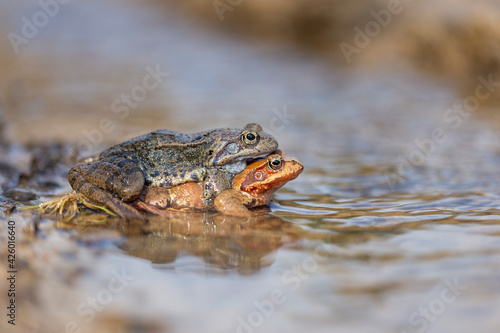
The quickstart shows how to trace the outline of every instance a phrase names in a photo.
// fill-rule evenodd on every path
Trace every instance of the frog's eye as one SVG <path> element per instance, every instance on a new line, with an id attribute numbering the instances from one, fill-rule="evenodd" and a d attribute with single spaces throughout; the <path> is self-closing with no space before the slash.
<path id="1" fill-rule="evenodd" d="M 241 139 L 244 144 L 249 145 L 254 145 L 258 143 L 260 139 L 260 135 L 256 132 L 252 131 L 248 132 L 246 132 L 242 134 Z"/>
<path id="2" fill-rule="evenodd" d="M 281 156 L 277 156 L 272 158 L 268 161 L 268 167 L 273 170 L 279 170 L 282 166 L 282 160 Z"/>

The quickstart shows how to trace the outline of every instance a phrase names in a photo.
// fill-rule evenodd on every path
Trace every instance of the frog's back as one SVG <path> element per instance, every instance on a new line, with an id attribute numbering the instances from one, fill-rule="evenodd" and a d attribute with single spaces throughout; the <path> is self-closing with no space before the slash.
<path id="1" fill-rule="evenodd" d="M 151 149 L 156 149 L 159 147 L 163 147 L 179 145 L 183 145 L 190 141 L 189 135 L 179 133 L 167 130 L 157 130 L 157 131 L 142 135 L 117 144 L 102 151 L 99 155 L 100 159 L 115 155 L 125 156 L 131 158 L 139 151 Z"/>
<path id="2" fill-rule="evenodd" d="M 117 156 L 124 157 L 138 165 L 143 171 L 147 184 L 151 184 L 155 186 L 170 186 L 189 181 L 199 181 L 204 179 L 207 165 L 209 161 L 208 157 L 214 137 L 218 135 L 223 135 L 223 130 L 219 129 L 193 134 L 184 134 L 166 130 L 159 130 L 137 137 L 116 145 L 102 152 L 99 159 L 112 159 Z"/>

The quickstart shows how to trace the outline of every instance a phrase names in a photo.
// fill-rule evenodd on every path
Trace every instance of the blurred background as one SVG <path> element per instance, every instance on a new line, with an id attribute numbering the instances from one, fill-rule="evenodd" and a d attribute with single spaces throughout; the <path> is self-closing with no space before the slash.
<path id="1" fill-rule="evenodd" d="M 500 186 L 500 112 L 500 2 L 491 0 L 386 0 L 274 0 L 84 0 L 0 0 L 0 61 L 1 173 L 5 217 L 11 212 L 24 229 L 18 243 L 23 270 L 19 320 L 27 332 L 72 331 L 71 317 L 82 331 L 151 332 L 301 332 L 312 329 L 316 332 L 496 332 L 500 331 L 498 285 L 500 256 L 498 194 Z M 65 173 L 81 157 L 92 155 L 115 143 L 161 128 L 182 132 L 193 132 L 220 127 L 241 127 L 250 122 L 257 122 L 278 139 L 281 149 L 304 162 L 305 172 L 276 195 L 272 218 L 243 227 L 227 220 L 205 219 L 158 221 L 146 226 L 130 226 L 117 222 L 68 224 L 40 219 L 16 212 L 11 187 L 33 194 L 22 200 L 34 204 L 70 190 Z M 124 266 L 136 280 L 88 321 L 76 309 L 88 297 L 96 296 Z M 327 254 L 308 273 L 297 290 L 286 283 L 287 272 L 310 259 L 320 245 Z M 285 290 L 286 300 L 266 319 L 251 322 L 257 303 L 265 300 L 273 289 Z M 455 290 L 456 302 L 445 302 L 439 297 L 443 290 Z M 457 281 L 468 289 L 449 289 Z M 422 307 L 430 309 L 430 318 L 419 312 Z"/>
<path id="2" fill-rule="evenodd" d="M 269 123 L 273 108 L 286 108 L 297 116 L 294 123 L 301 123 L 306 114 L 338 113 L 328 99 L 350 85 L 354 77 L 359 77 L 362 85 L 377 84 L 387 79 L 409 81 L 423 80 L 447 88 L 459 97 L 474 93 L 479 76 L 499 78 L 499 30 L 496 24 L 500 5 L 495 1 L 345 1 L 335 0 L 301 1 L 235 1 L 231 4 L 224 1 L 189 0 L 185 1 L 70 1 L 66 2 L 42 1 L 6 1 L 2 3 L 1 24 L 1 105 L 7 126 L 5 136 L 15 141 L 71 141 L 90 149 L 88 136 L 108 144 L 158 127 L 190 131 L 217 126 L 240 126 L 249 119 Z M 149 66 L 168 74 L 155 88 L 145 91 L 140 88 Z M 97 131 L 103 117 L 111 121 L 109 132 L 101 137 Z M 481 105 L 490 105 L 498 100 L 499 93 L 497 88 Z M 131 94 L 139 86 L 128 105 L 122 96 Z M 419 98 L 409 90 L 404 98 Z"/>

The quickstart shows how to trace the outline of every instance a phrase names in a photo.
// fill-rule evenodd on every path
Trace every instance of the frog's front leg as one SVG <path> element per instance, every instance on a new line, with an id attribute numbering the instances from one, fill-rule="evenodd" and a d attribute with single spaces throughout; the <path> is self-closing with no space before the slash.
<path id="1" fill-rule="evenodd" d="M 246 199 L 245 196 L 236 190 L 232 189 L 227 189 L 218 194 L 214 201 L 214 208 L 219 212 L 226 215 L 236 216 L 243 217 L 251 217 L 256 215 L 245 206 Z"/>
<path id="2" fill-rule="evenodd" d="M 111 157 L 111 158 L 83 163 L 78 164 L 71 169 L 68 174 L 68 179 L 73 189 L 93 201 L 106 206 L 122 217 L 130 217 L 134 218 L 141 217 L 141 214 L 134 208 L 124 202 L 129 202 L 138 198 L 144 186 L 145 180 L 141 169 L 133 162 L 123 157 Z"/>

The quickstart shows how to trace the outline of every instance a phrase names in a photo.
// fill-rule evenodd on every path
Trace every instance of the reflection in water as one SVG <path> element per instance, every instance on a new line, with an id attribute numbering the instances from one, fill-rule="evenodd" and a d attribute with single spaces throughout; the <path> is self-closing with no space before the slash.
<path id="1" fill-rule="evenodd" d="M 75 227 L 85 233 L 98 231 L 103 229 L 112 230 L 120 230 L 126 236 L 124 241 L 118 247 L 130 255 L 149 260 L 158 269 L 175 269 L 183 264 L 183 260 L 192 256 L 201 258 L 206 264 L 205 271 L 214 273 L 221 270 L 235 270 L 242 275 L 250 274 L 270 265 L 274 262 L 275 253 L 282 245 L 292 243 L 298 240 L 303 230 L 293 224 L 273 215 L 264 215 L 245 219 L 213 213 L 183 213 L 179 212 L 170 217 L 149 216 L 147 222 L 137 221 L 128 222 L 110 218 L 103 223 L 95 223 L 85 226 L 86 221 L 96 217 L 84 217 L 71 221 L 72 226 L 62 222 L 59 227 L 70 228 Z M 198 265 L 194 265 L 193 269 L 198 270 Z"/>

